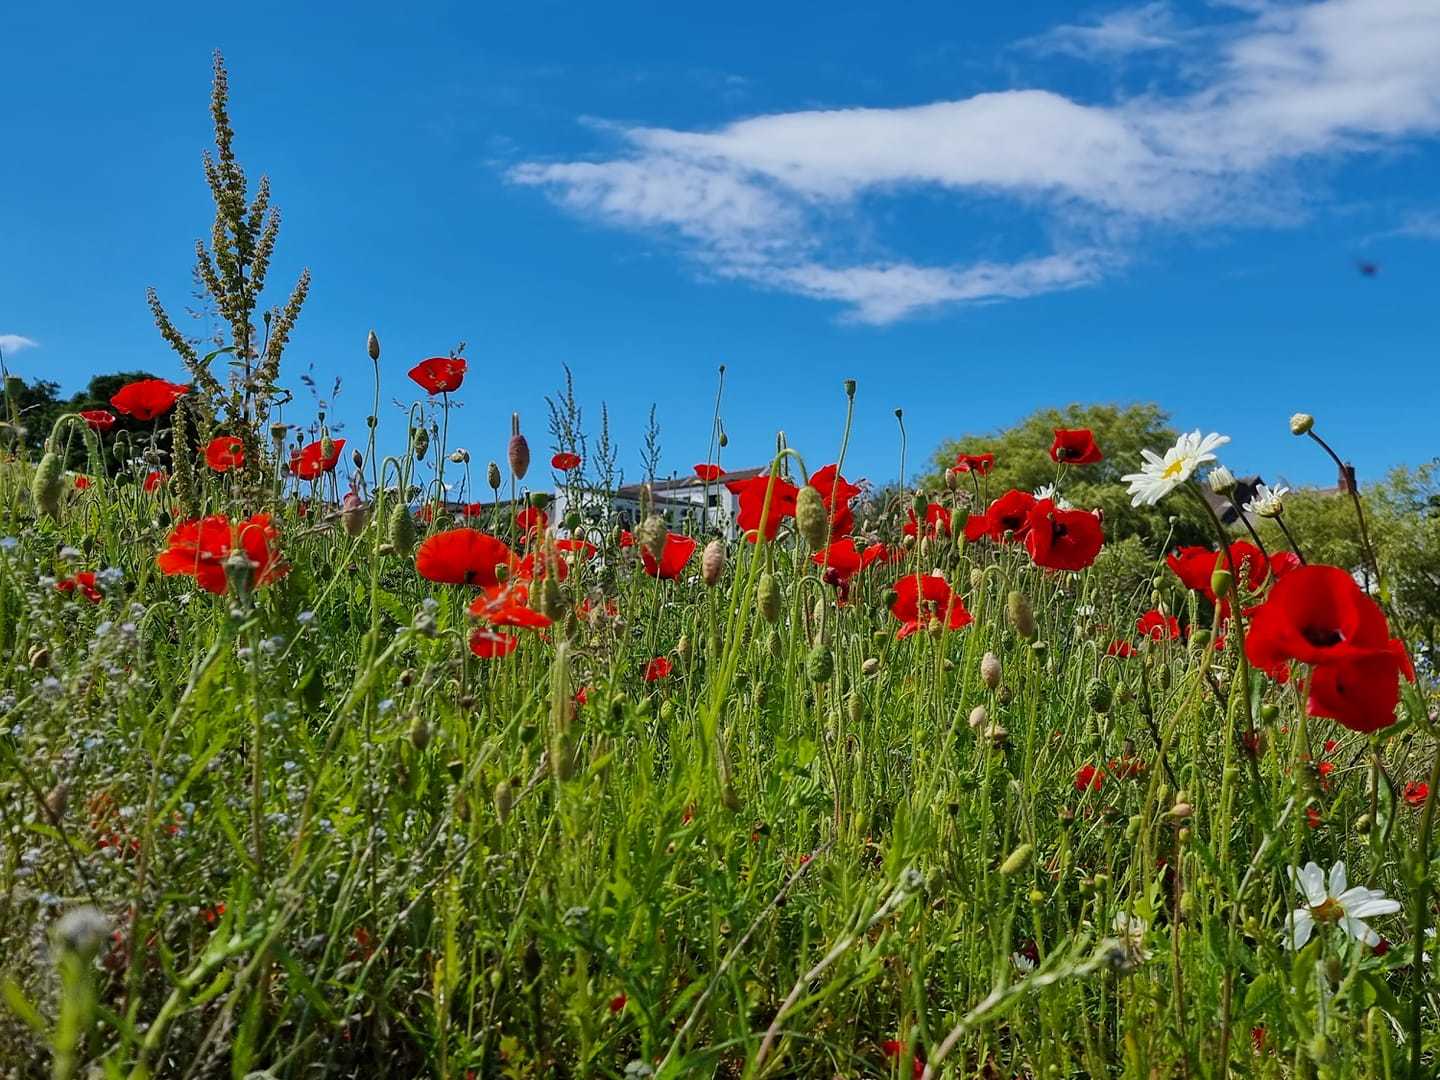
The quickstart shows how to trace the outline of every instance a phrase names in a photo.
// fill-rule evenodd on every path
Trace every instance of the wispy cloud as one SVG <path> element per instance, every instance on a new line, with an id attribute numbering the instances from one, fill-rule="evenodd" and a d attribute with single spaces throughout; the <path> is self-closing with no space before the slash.
<path id="1" fill-rule="evenodd" d="M 1440 5 L 1431 0 L 1321 0 L 1312 4 L 1246 4 L 1243 15 L 1198 34 L 1208 78 L 1182 92 L 1144 94 L 1086 103 L 1044 90 L 1007 90 L 904 108 L 809 110 L 752 117 L 709 131 L 606 126 L 620 141 L 619 153 L 596 161 L 528 162 L 509 171 L 511 181 L 544 189 L 560 204 L 583 218 L 673 239 L 710 273 L 846 305 L 855 320 L 880 324 L 943 305 L 1013 299 L 1090 284 L 1125 262 L 1128 239 L 1147 229 L 1183 230 L 1244 222 L 1293 220 L 1307 208 L 1295 167 L 1314 158 L 1367 153 L 1440 132 Z M 947 193 L 960 214 L 963 199 L 1003 200 L 1018 214 L 1041 217 L 1051 249 L 1014 252 L 1006 262 L 987 255 L 959 265 L 925 266 L 887 251 L 871 258 L 857 240 L 875 227 L 867 213 L 876 201 L 925 190 Z M 1151 3 L 1083 27 L 1063 27 L 1061 38 L 1116 52 L 1161 46 L 1178 32 L 1167 6 Z"/>
<path id="2" fill-rule="evenodd" d="M 1062 25 L 1017 43 L 1018 47 L 1043 55 L 1070 55 L 1085 59 L 1102 59 L 1169 48 L 1179 44 L 1184 32 L 1169 3 L 1164 0 L 1157 0 L 1142 6 L 1113 11 L 1089 23 Z"/>
<path id="3" fill-rule="evenodd" d="M 38 346 L 38 342 L 18 334 L 5 333 L 0 335 L 0 351 L 8 355 L 12 355 L 29 348 L 34 348 Z"/>

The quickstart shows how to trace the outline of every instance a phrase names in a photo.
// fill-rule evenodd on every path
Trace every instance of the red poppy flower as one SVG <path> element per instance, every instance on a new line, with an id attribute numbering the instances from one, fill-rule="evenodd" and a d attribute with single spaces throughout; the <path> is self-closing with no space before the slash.
<path id="1" fill-rule="evenodd" d="M 562 538 L 556 540 L 554 545 L 557 550 L 568 554 L 576 554 L 581 561 L 588 561 L 594 558 L 597 553 L 597 547 L 592 543 L 583 539 L 573 538 Z"/>
<path id="2" fill-rule="evenodd" d="M 1312 667 L 1307 708 L 1310 716 L 1333 719 L 1352 730 L 1369 733 L 1396 723 L 1395 710 L 1399 700 L 1399 684 L 1402 677 L 1414 681 L 1415 675 L 1402 642 L 1393 639 L 1383 648 L 1362 651 Z"/>
<path id="3" fill-rule="evenodd" d="M 622 548 L 628 548 L 634 546 L 635 542 L 634 536 L 632 532 L 628 530 L 621 530 L 618 539 L 618 545 Z"/>
<path id="4" fill-rule="evenodd" d="M 515 556 L 503 542 L 496 538 L 473 528 L 461 527 L 437 533 L 423 540 L 416 554 L 416 569 L 421 576 L 433 582 L 487 587 L 499 584 L 496 568 L 502 565 L 512 569 L 516 564 Z"/>
<path id="5" fill-rule="evenodd" d="M 567 560 L 548 555 L 541 550 L 531 552 L 522 558 L 513 567 L 513 577 L 529 580 L 542 580 L 549 576 L 552 566 L 555 571 L 557 580 L 562 581 L 568 579 L 569 565 Z"/>
<path id="6" fill-rule="evenodd" d="M 1054 432 L 1054 440 L 1050 449 L 1050 456 L 1055 462 L 1075 465 L 1094 464 L 1104 459 L 1090 429 L 1064 429 L 1056 428 Z"/>
<path id="7" fill-rule="evenodd" d="M 942 628 L 948 630 L 960 629 L 972 621 L 972 616 L 965 607 L 959 595 L 953 592 L 944 578 L 938 575 L 915 575 L 904 576 L 892 585 L 897 597 L 889 610 L 902 624 L 896 635 L 899 640 L 926 628 L 932 620 L 938 620 Z"/>
<path id="8" fill-rule="evenodd" d="M 1405 784 L 1402 796 L 1403 800 L 1411 807 L 1418 807 L 1423 806 L 1429 795 L 1428 783 L 1411 781 Z"/>
<path id="9" fill-rule="evenodd" d="M 651 660 L 647 666 L 644 676 L 645 682 L 654 682 L 668 677 L 672 671 L 672 664 L 668 658 L 661 656 Z"/>
<path id="10" fill-rule="evenodd" d="M 1087 511 L 1058 509 L 1047 499 L 1037 502 L 1031 513 L 1025 539 L 1026 548 L 1035 564 L 1048 569 L 1078 571 L 1090 566 L 1095 560 L 1103 545 L 1103 531 L 1097 516 Z"/>
<path id="11" fill-rule="evenodd" d="M 96 586 L 96 576 L 94 572 L 86 571 L 81 571 L 68 578 L 56 581 L 56 589 L 62 592 L 71 593 L 78 589 L 87 599 L 94 603 L 98 603 L 104 598 Z"/>
<path id="12" fill-rule="evenodd" d="M 481 627 L 472 631 L 469 638 L 469 648 L 472 653 L 481 659 L 495 659 L 510 655 L 518 647 L 519 641 L 517 635 L 494 631 Z"/>
<path id="13" fill-rule="evenodd" d="M 553 621 L 549 617 L 528 607 L 529 587 L 524 581 L 514 581 L 506 584 L 487 587 L 467 608 L 469 614 L 494 626 L 533 628 L 543 628 L 551 625 Z"/>
<path id="14" fill-rule="evenodd" d="M 1128 641 L 1122 640 L 1114 640 L 1108 646 L 1106 652 L 1107 656 L 1116 656 L 1122 658 L 1128 658 L 1133 656 L 1135 652 L 1134 648 Z"/>
<path id="15" fill-rule="evenodd" d="M 626 995 L 622 992 L 612 997 L 608 1003 L 608 1009 L 613 1014 L 617 1014 L 625 1008 L 628 1000 Z"/>
<path id="16" fill-rule="evenodd" d="M 862 569 L 867 569 L 878 563 L 888 563 L 897 562 L 903 559 L 905 553 L 903 548 L 898 546 L 891 547 L 877 541 L 867 546 L 861 554 Z"/>
<path id="17" fill-rule="evenodd" d="M 784 518 L 795 516 L 798 487 L 780 478 L 766 474 L 748 479 L 732 481 L 727 484 L 728 489 L 739 497 L 740 508 L 736 520 L 737 526 L 754 540 L 756 532 L 761 530 L 761 517 L 765 516 L 763 532 L 766 540 L 773 540 Z M 768 491 L 768 513 L 765 512 Z"/>
<path id="18" fill-rule="evenodd" d="M 905 1045 L 898 1040 L 892 1039 L 881 1042 L 881 1050 L 886 1058 L 896 1061 L 901 1060 L 905 1052 Z M 924 1061 L 917 1055 L 912 1060 L 912 1073 L 915 1080 L 923 1076 L 925 1066 Z"/>
<path id="19" fill-rule="evenodd" d="M 992 541 L 1003 542 L 1007 539 L 1022 540 L 1029 525 L 1029 518 L 1037 501 L 1033 495 L 1023 490 L 1012 489 L 993 501 L 977 522 L 977 515 L 973 515 L 967 520 L 965 532 L 967 540 L 973 541 L 987 535 Z"/>
<path id="20" fill-rule="evenodd" d="M 582 460 L 579 455 L 569 452 L 559 452 L 552 456 L 551 463 L 553 468 L 560 471 L 567 472 L 575 469 L 581 465 Z"/>
<path id="21" fill-rule="evenodd" d="M 190 385 L 176 384 L 163 379 L 145 379 L 126 384 L 110 400 L 111 406 L 119 412 L 141 421 L 149 421 L 169 411 L 178 399 L 190 390 Z"/>
<path id="22" fill-rule="evenodd" d="M 1104 769 L 1088 763 L 1077 770 L 1074 782 L 1075 789 L 1080 792 L 1091 791 L 1097 791 L 1102 788 L 1105 775 Z"/>
<path id="23" fill-rule="evenodd" d="M 813 554 L 811 558 L 814 563 L 831 572 L 839 579 L 848 579 L 864 567 L 863 555 L 857 550 L 854 540 L 846 536 L 833 542 L 827 547 Z"/>
<path id="24" fill-rule="evenodd" d="M 330 472 L 336 467 L 346 439 L 331 439 L 331 451 L 328 455 L 324 452 L 325 440 L 318 440 L 305 446 L 300 450 L 292 454 L 290 461 L 290 471 L 300 479 L 313 481 L 319 478 L 322 474 Z"/>
<path id="25" fill-rule="evenodd" d="M 644 570 L 648 575 L 661 579 L 675 579 L 680 575 L 696 549 L 697 543 L 693 538 L 680 534 L 669 532 L 658 563 L 648 549 L 642 549 L 641 556 Z"/>
<path id="26" fill-rule="evenodd" d="M 1137 629 L 1141 636 L 1158 641 L 1166 639 L 1180 639 L 1181 629 L 1177 617 L 1173 615 L 1164 615 L 1157 609 L 1152 609 L 1137 619 Z"/>
<path id="27" fill-rule="evenodd" d="M 143 490 L 148 493 L 156 491 L 165 484 L 168 478 L 166 473 L 162 470 L 153 470 L 147 473 L 142 485 Z"/>
<path id="28" fill-rule="evenodd" d="M 452 392 L 460 388 L 467 369 L 466 361 L 462 358 L 454 357 L 433 357 L 422 361 L 408 372 L 409 377 L 431 395 Z"/>
<path id="29" fill-rule="evenodd" d="M 925 536 L 934 539 L 941 535 L 949 536 L 951 531 L 951 512 L 939 503 L 929 503 L 925 510 Z M 913 506 L 908 512 L 908 523 L 901 528 L 904 535 L 918 537 L 920 532 L 920 523 Z"/>
<path id="30" fill-rule="evenodd" d="M 982 476 L 988 475 L 992 471 L 995 464 L 995 455 L 991 453 L 973 454 L 961 453 L 957 455 L 955 468 L 959 472 L 973 473 Z"/>
<path id="31" fill-rule="evenodd" d="M 706 463 L 693 465 L 693 470 L 696 476 L 701 480 L 705 482 L 713 482 L 723 475 L 724 471 L 718 464 Z"/>
<path id="32" fill-rule="evenodd" d="M 1362 591 L 1347 571 L 1333 566 L 1311 565 L 1294 569 L 1272 587 L 1265 602 L 1255 609 L 1246 642 L 1247 657 L 1257 668 L 1268 668 L 1289 659 L 1313 665 L 1331 662 L 1374 649 L 1388 649 L 1389 635 L 1386 618 L 1376 602 Z"/>
<path id="33" fill-rule="evenodd" d="M 86 476 L 82 474 L 78 474 L 74 476 L 73 483 L 75 489 L 80 490 L 88 489 L 91 485 L 91 480 Z"/>
<path id="34" fill-rule="evenodd" d="M 1211 578 L 1216 563 L 1217 553 L 1209 548 L 1191 545 L 1181 547 L 1166 557 L 1167 564 L 1172 571 L 1188 589 L 1204 593 L 1209 591 Z"/>
<path id="35" fill-rule="evenodd" d="M 243 465 L 245 459 L 242 439 L 232 435 L 223 435 L 212 438 L 205 450 L 205 459 L 208 467 L 218 473 L 225 473 Z"/>
<path id="36" fill-rule="evenodd" d="M 527 533 L 543 531 L 548 525 L 549 519 L 545 511 L 535 506 L 528 506 L 515 515 L 515 523 L 520 530 Z"/>
<path id="37" fill-rule="evenodd" d="M 102 434 L 112 429 L 117 422 L 118 418 L 108 410 L 95 409 L 93 410 L 83 410 L 78 414 L 92 430 Z"/>
<path id="38" fill-rule="evenodd" d="M 167 549 L 157 557 L 157 565 L 165 574 L 194 576 L 200 587 L 211 593 L 222 594 L 228 590 L 224 562 L 237 547 L 251 562 L 253 587 L 263 586 L 283 575 L 287 568 L 281 563 L 278 548 L 278 532 L 268 514 L 260 513 L 233 524 L 225 514 L 219 514 L 180 522 L 169 534 Z"/>
<path id="39" fill-rule="evenodd" d="M 832 512 L 839 506 L 846 505 L 861 493 L 862 489 L 846 480 L 839 472 L 837 464 L 830 464 L 821 468 L 810 476 L 808 484 L 820 492 L 823 505 Z"/>

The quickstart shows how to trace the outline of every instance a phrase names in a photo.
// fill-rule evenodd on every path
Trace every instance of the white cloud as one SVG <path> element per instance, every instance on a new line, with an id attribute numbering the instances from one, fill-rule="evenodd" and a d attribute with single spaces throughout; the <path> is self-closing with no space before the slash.
<path id="1" fill-rule="evenodd" d="M 7 355 L 12 355 L 28 348 L 34 348 L 38 346 L 37 342 L 29 338 L 16 334 L 5 333 L 0 335 L 0 351 Z"/>
<path id="2" fill-rule="evenodd" d="M 1246 14 L 1193 32 L 1187 43 L 1191 65 L 1206 77 L 1184 92 L 1142 94 L 1091 104 L 1039 89 L 1006 90 L 910 107 L 809 110 L 753 117 L 708 132 L 644 127 L 614 128 L 623 150 L 609 160 L 522 164 L 508 174 L 514 182 L 543 188 L 566 209 L 608 224 L 671 236 L 713 273 L 848 305 L 852 318 L 882 324 L 934 306 L 1021 297 L 1091 283 L 1125 261 L 1122 238 L 1146 228 L 1192 229 L 1258 220 L 1291 221 L 1306 208 L 1295 167 L 1308 159 L 1369 152 L 1440 133 L 1440 8 L 1436 0 L 1324 0 L 1303 4 L 1237 4 Z M 925 266 L 885 253 L 866 252 L 860 241 L 875 225 L 865 214 L 876 200 L 927 190 L 970 199 L 1002 200 L 1049 225 L 1052 251 L 1017 251 L 1008 263 L 975 254 L 967 265 Z M 1181 34 L 1167 5 L 1154 3 L 1108 16 L 1091 26 L 1056 28 L 1048 41 L 1084 42 L 1089 55 L 1165 48 Z"/>
<path id="3" fill-rule="evenodd" d="M 1091 23 L 1062 25 L 1017 44 L 1021 47 L 1042 55 L 1060 54 L 1089 59 L 1101 59 L 1174 47 L 1179 43 L 1184 34 L 1167 0 L 1157 0 L 1139 7 L 1114 11 Z"/>

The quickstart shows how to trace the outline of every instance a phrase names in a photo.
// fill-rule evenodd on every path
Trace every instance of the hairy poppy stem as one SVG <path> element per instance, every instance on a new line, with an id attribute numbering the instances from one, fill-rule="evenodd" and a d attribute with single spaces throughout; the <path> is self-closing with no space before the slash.
<path id="1" fill-rule="evenodd" d="M 1362 543 L 1370 569 L 1374 573 L 1377 590 L 1384 594 L 1381 572 L 1375 552 L 1370 540 L 1366 520 L 1356 484 L 1351 479 L 1351 471 L 1323 438 L 1311 428 L 1307 433 L 1330 457 L 1340 471 L 1351 499 L 1357 519 Z"/>

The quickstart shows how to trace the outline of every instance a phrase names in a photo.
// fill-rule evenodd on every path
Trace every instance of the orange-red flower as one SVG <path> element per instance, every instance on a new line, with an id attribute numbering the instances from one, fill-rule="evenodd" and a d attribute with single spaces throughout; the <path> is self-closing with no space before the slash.
<path id="1" fill-rule="evenodd" d="M 96 576 L 94 572 L 88 571 L 81 571 L 68 578 L 56 581 L 56 589 L 66 593 L 71 593 L 78 590 L 89 600 L 94 603 L 98 603 L 103 599 L 102 594 L 96 586 Z"/>
<path id="2" fill-rule="evenodd" d="M 1103 460 L 1103 456 L 1090 429 L 1066 429 L 1056 428 L 1050 452 L 1051 459 L 1059 463 L 1078 465 L 1098 463 Z"/>
<path id="3" fill-rule="evenodd" d="M 928 504 L 925 510 L 925 535 L 933 539 L 942 535 L 949 536 L 951 532 L 951 512 L 941 504 L 932 502 Z M 904 535 L 918 537 L 920 533 L 920 524 L 915 511 L 912 507 L 908 512 L 908 522 L 901 528 Z"/>
<path id="4" fill-rule="evenodd" d="M 993 470 L 995 463 L 995 455 L 991 453 L 974 454 L 966 453 L 957 454 L 955 467 L 958 472 L 968 472 L 983 476 L 987 475 Z"/>
<path id="5" fill-rule="evenodd" d="M 205 460 L 208 467 L 218 473 L 224 473 L 242 466 L 245 460 L 244 445 L 241 439 L 232 435 L 222 435 L 211 439 L 205 450 Z"/>
<path id="6" fill-rule="evenodd" d="M 528 607 L 529 585 L 522 581 L 515 581 L 504 584 L 486 587 L 467 608 L 469 614 L 494 626 L 530 628 L 543 628 L 551 625 L 553 621 L 549 617 Z"/>
<path id="7" fill-rule="evenodd" d="M 331 440 L 330 452 L 325 454 L 325 440 L 318 440 L 306 445 L 292 455 L 290 461 L 290 471 L 299 478 L 305 480 L 315 480 L 325 473 L 331 472 L 336 466 L 346 441 L 344 438 Z"/>
<path id="8" fill-rule="evenodd" d="M 1076 790 L 1080 792 L 1100 790 L 1103 785 L 1105 774 L 1103 767 L 1098 767 L 1091 763 L 1086 763 L 1076 773 L 1074 784 Z"/>
<path id="9" fill-rule="evenodd" d="M 487 587 L 499 584 L 496 568 L 502 566 L 513 568 L 516 564 L 515 556 L 503 542 L 490 535 L 469 527 L 461 527 L 440 532 L 426 538 L 416 552 L 416 569 L 421 576 L 433 582 Z"/>
<path id="10" fill-rule="evenodd" d="M 696 550 L 697 543 L 692 537 L 672 532 L 668 532 L 659 562 L 655 559 L 648 549 L 642 549 L 641 554 L 644 571 L 651 576 L 661 579 L 675 579 L 680 575 Z"/>
<path id="11" fill-rule="evenodd" d="M 668 677 L 672 671 L 672 664 L 668 658 L 661 656 L 651 660 L 647 666 L 644 676 L 645 682 L 654 682 Z"/>
<path id="12" fill-rule="evenodd" d="M 1035 564 L 1048 569 L 1078 571 L 1092 565 L 1103 545 L 1103 531 L 1096 515 L 1087 511 L 1058 509 L 1049 499 L 1038 501 L 1029 516 L 1025 539 L 1026 548 Z"/>
<path id="13" fill-rule="evenodd" d="M 542 531 L 548 526 L 549 518 L 545 511 L 536 506 L 528 506 L 515 515 L 515 523 L 520 530 L 527 533 Z"/>
<path id="14" fill-rule="evenodd" d="M 469 638 L 469 649 L 475 655 L 483 659 L 497 659 L 511 654 L 518 646 L 519 640 L 517 635 L 494 631 L 484 627 L 479 627 L 472 631 Z"/>
<path id="15" fill-rule="evenodd" d="M 857 548 L 853 539 L 849 537 L 843 537 L 834 541 L 827 547 L 811 555 L 811 560 L 841 580 L 847 579 L 865 567 L 864 558 Z"/>
<path id="16" fill-rule="evenodd" d="M 433 357 L 422 361 L 408 372 L 409 377 L 431 395 L 452 392 L 460 388 L 467 368 L 466 360 L 458 357 Z"/>
<path id="17" fill-rule="evenodd" d="M 738 527 L 755 539 L 754 533 L 761 530 L 761 519 L 764 514 L 763 534 L 767 540 L 773 540 L 784 518 L 795 516 L 798 488 L 781 478 L 765 474 L 748 479 L 730 481 L 726 487 L 739 497 L 740 507 L 736 520 Z M 767 513 L 767 491 L 769 492 Z"/>
<path id="18" fill-rule="evenodd" d="M 73 479 L 73 484 L 76 490 L 83 490 L 88 489 L 91 485 L 91 481 L 89 477 L 82 474 L 76 474 Z"/>
<path id="19" fill-rule="evenodd" d="M 965 526 L 965 538 L 972 542 L 986 536 L 997 543 L 1008 540 L 1023 540 L 1025 532 L 1029 526 L 1029 518 L 1037 500 L 1031 493 L 1017 489 L 1012 489 L 991 502 L 984 514 L 970 514 Z"/>
<path id="20" fill-rule="evenodd" d="M 165 484 L 168 478 L 166 473 L 162 470 L 151 470 L 146 476 L 142 485 L 143 490 L 148 493 L 156 491 Z"/>
<path id="21" fill-rule="evenodd" d="M 281 561 L 278 549 L 278 532 L 268 514 L 260 513 L 233 524 L 225 514 L 216 514 L 200 519 L 181 521 L 169 534 L 166 550 L 157 557 L 157 565 L 165 574 L 194 576 L 200 587 L 211 593 L 222 594 L 228 589 L 224 561 L 237 549 L 245 554 L 251 564 L 253 588 L 263 586 L 279 578 L 287 569 Z"/>
<path id="22" fill-rule="evenodd" d="M 589 541 L 577 538 L 562 538 L 555 541 L 554 545 L 557 550 L 569 554 L 573 554 L 581 561 L 588 561 L 594 558 L 597 553 L 597 547 Z"/>
<path id="23" fill-rule="evenodd" d="M 111 406 L 119 412 L 141 421 L 149 421 L 169 411 L 178 399 L 191 390 L 189 385 L 171 383 L 163 379 L 145 379 L 125 384 L 110 400 Z"/>
<path id="24" fill-rule="evenodd" d="M 712 482 L 718 479 L 723 474 L 724 470 L 718 464 L 706 463 L 693 465 L 693 470 L 696 476 L 703 481 L 708 482 Z"/>
<path id="25" fill-rule="evenodd" d="M 582 461 L 580 456 L 572 452 L 561 452 L 554 454 L 551 460 L 552 467 L 558 471 L 567 472 L 574 470 L 581 465 Z"/>
<path id="26" fill-rule="evenodd" d="M 108 410 L 100 409 L 84 410 L 78 414 L 92 430 L 102 434 L 112 429 L 117 422 L 118 418 Z"/>
<path id="27" fill-rule="evenodd" d="M 1165 615 L 1157 609 L 1153 609 L 1143 614 L 1137 621 L 1137 630 L 1141 636 L 1150 638 L 1157 641 L 1167 639 L 1180 639 L 1181 630 L 1177 616 Z"/>
<path id="28" fill-rule="evenodd" d="M 928 575 L 913 574 L 901 578 L 892 586 L 897 598 L 890 607 L 891 614 L 902 623 L 895 637 L 902 639 L 927 628 L 932 621 L 937 621 L 944 630 L 956 630 L 969 624 L 973 620 L 958 594 L 953 592 L 943 577 L 934 574 Z"/>

